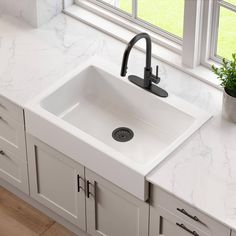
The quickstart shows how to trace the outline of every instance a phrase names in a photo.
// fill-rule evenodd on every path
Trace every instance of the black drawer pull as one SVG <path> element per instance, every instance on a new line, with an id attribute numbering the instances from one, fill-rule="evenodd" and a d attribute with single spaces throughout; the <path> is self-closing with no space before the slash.
<path id="1" fill-rule="evenodd" d="M 177 208 L 177 210 L 187 216 L 195 221 L 200 223 L 206 226 L 205 223 L 202 222 L 197 216 L 193 216 L 190 214 L 184 209 Z"/>
<path id="2" fill-rule="evenodd" d="M 192 231 L 189 229 L 183 224 L 176 223 L 176 225 L 186 231 L 195 236 L 199 236 L 199 235 L 196 231 Z"/>
<path id="3" fill-rule="evenodd" d="M 77 187 L 78 187 L 77 191 L 80 192 L 81 189 L 84 190 L 84 188 L 80 186 L 80 179 L 83 180 L 82 176 L 81 178 L 80 175 L 77 175 Z"/>
<path id="4" fill-rule="evenodd" d="M 3 150 L 0 150 L 0 155 L 4 156 L 5 154 Z"/>

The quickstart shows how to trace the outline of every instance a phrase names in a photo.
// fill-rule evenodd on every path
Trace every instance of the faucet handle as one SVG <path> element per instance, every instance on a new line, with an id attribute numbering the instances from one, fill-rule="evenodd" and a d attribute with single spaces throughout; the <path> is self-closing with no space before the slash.
<path id="1" fill-rule="evenodd" d="M 156 77 L 160 82 L 160 77 L 158 76 L 159 74 L 159 66 L 157 64 L 156 69 Z"/>
<path id="2" fill-rule="evenodd" d="M 158 77 L 159 69 L 158 64 L 156 67 L 156 76 L 152 75 L 152 78 L 151 79 L 153 83 L 158 84 L 160 82 L 160 78 Z"/>
<path id="3" fill-rule="evenodd" d="M 156 76 L 158 79 L 159 70 L 159 66 L 157 64 L 156 66 Z"/>

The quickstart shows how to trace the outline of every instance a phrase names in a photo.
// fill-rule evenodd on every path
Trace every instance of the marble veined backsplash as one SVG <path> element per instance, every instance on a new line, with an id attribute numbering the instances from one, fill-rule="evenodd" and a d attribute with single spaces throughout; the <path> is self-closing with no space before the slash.
<path id="1" fill-rule="evenodd" d="M 9 14 L 15 16 L 24 20 L 31 24 L 32 26 L 37 27 L 47 22 L 52 18 L 60 13 L 61 13 L 63 6 L 63 0 L 0 0 L 0 12 L 3 13 Z M 67 4 L 67 5 L 72 3 L 72 1 L 70 0 Z"/>

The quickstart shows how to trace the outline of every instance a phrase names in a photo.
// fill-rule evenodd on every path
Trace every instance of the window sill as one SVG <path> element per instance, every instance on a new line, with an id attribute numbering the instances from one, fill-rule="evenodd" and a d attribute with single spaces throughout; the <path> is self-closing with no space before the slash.
<path id="1" fill-rule="evenodd" d="M 126 21 L 126 24 L 132 24 L 133 28 L 135 24 L 130 22 L 114 14 L 92 4 L 88 2 L 88 4 L 93 5 L 92 11 L 89 7 L 91 6 L 77 5 L 73 5 L 68 7 L 63 10 L 64 13 L 72 17 L 113 37 L 126 44 L 138 33 L 144 31 L 151 34 L 150 35 L 154 38 L 153 43 L 153 51 L 152 53 L 153 57 L 178 69 L 218 89 L 221 89 L 219 85 L 220 84 L 213 72 L 208 68 L 204 66 L 200 65 L 193 69 L 186 67 L 182 64 L 182 58 L 180 54 L 181 48 L 177 46 L 173 43 L 167 42 L 168 47 L 164 47 L 161 42 L 157 43 L 160 39 L 155 37 L 154 33 L 150 32 L 146 29 L 145 29 L 137 25 L 135 30 L 131 30 L 121 25 L 124 25 L 123 22 Z M 145 42 L 140 42 L 135 46 L 139 51 L 145 52 Z M 113 22 L 119 20 L 120 20 L 120 24 L 115 23 Z M 113 20 L 109 20 L 107 19 L 114 16 Z"/>

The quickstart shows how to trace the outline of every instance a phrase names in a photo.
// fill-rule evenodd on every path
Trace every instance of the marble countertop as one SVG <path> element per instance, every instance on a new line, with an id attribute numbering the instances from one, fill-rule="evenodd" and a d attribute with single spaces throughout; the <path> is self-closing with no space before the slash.
<path id="1" fill-rule="evenodd" d="M 165 161 L 147 176 L 147 180 L 185 201 L 231 228 L 236 230 L 236 125 L 221 119 L 221 106 L 222 92 L 172 67 L 157 60 L 153 60 L 153 65 L 158 64 L 160 73 L 162 79 L 161 86 L 172 93 L 211 113 L 215 116 L 197 132 Z M 22 107 L 35 96 L 73 68 L 92 56 L 97 55 L 118 65 L 121 64 L 122 56 L 126 45 L 109 36 L 71 18 L 62 14 L 56 17 L 45 25 L 37 29 L 31 27 L 19 19 L 2 14 L 0 14 L 0 94 Z M 142 52 L 133 50 L 129 63 L 129 72 L 134 70 L 137 75 L 142 75 L 145 58 Z"/>

